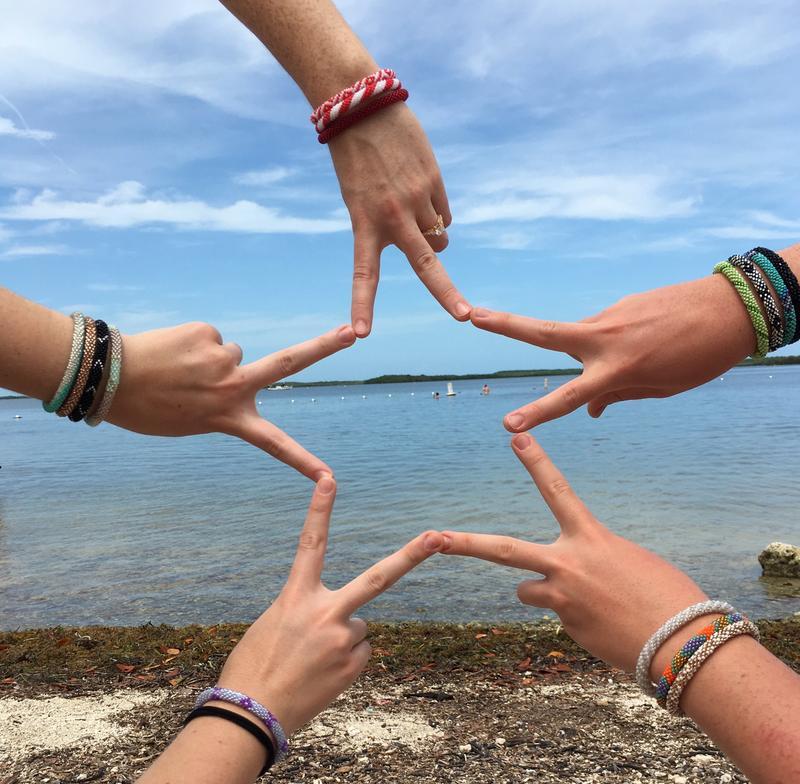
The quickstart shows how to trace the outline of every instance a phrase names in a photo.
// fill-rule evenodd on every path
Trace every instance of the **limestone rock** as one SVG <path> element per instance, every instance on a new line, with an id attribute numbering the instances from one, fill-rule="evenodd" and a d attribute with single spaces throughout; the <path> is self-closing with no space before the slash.
<path id="1" fill-rule="evenodd" d="M 764 576 L 800 578 L 800 547 L 783 543 L 773 542 L 759 554 L 758 559 L 762 567 Z"/>

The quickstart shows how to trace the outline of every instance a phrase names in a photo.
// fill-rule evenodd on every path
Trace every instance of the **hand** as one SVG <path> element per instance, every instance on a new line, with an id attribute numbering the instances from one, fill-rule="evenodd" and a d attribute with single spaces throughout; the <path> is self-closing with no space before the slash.
<path id="1" fill-rule="evenodd" d="M 722 275 L 714 276 L 626 297 L 605 311 L 577 323 L 547 321 L 477 308 L 472 313 L 472 322 L 477 327 L 541 347 L 566 352 L 584 364 L 584 373 L 543 397 L 507 415 L 503 423 L 510 432 L 520 432 L 565 415 L 588 403 L 588 413 L 598 418 L 609 404 L 625 400 L 670 396 L 705 383 L 734 366 L 755 350 L 755 335 L 747 313 L 735 290 Z"/>
<path id="2" fill-rule="evenodd" d="M 242 438 L 314 480 L 332 471 L 328 466 L 259 414 L 254 397 L 260 390 L 354 343 L 355 335 L 348 325 L 241 367 L 242 349 L 235 343 L 223 343 L 220 333 L 209 324 L 191 323 L 124 337 L 121 382 L 108 417 L 110 422 L 126 429 L 149 435 L 182 436 L 213 432 L 220 432 Z"/>
<path id="3" fill-rule="evenodd" d="M 338 590 L 329 590 L 321 582 L 331 513 L 335 496 L 335 483 L 331 477 L 323 477 L 315 488 L 290 575 L 279 597 L 252 625 L 231 653 L 220 676 L 219 685 L 244 693 L 258 701 L 274 713 L 288 735 L 309 721 L 352 684 L 368 662 L 371 651 L 365 622 L 350 615 L 382 593 L 441 547 L 443 537 L 434 531 L 420 535 L 394 554 L 381 561 Z"/>
<path id="4" fill-rule="evenodd" d="M 613 533 L 596 520 L 538 444 L 527 434 L 519 434 L 512 441 L 513 449 L 529 473 L 560 525 L 561 534 L 552 545 L 541 545 L 505 536 L 445 531 L 442 554 L 466 555 L 542 574 L 545 579 L 527 579 L 518 586 L 518 597 L 525 604 L 552 609 L 558 614 L 567 633 L 580 645 L 612 665 L 632 672 L 644 643 L 672 615 L 708 597 L 689 577 L 651 552 Z"/>
<path id="5" fill-rule="evenodd" d="M 464 321 L 469 317 L 470 306 L 454 285 L 435 253 L 444 250 L 448 243 L 447 234 L 422 236 L 424 231 L 436 225 L 438 215 L 442 215 L 445 227 L 451 224 L 449 204 L 437 163 L 424 132 L 408 107 L 396 105 L 383 110 L 352 127 L 328 143 L 342 193 L 350 214 L 354 233 L 354 266 L 352 308 L 352 324 L 358 337 L 367 337 L 372 327 L 374 305 L 379 278 L 381 251 L 394 243 L 407 257 L 416 274 L 442 306 L 457 320 Z"/>

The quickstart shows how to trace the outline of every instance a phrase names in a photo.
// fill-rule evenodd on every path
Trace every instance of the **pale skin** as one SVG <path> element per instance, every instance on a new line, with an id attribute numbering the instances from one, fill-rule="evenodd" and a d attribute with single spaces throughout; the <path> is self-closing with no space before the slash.
<path id="1" fill-rule="evenodd" d="M 733 286 L 721 274 L 626 297 L 599 314 L 575 323 L 548 321 L 478 308 L 472 311 L 471 318 L 474 326 L 543 348 L 564 352 L 579 360 L 584 366 L 583 374 L 535 401 L 509 413 L 503 421 L 510 432 L 521 432 L 558 418 L 587 405 L 590 416 L 599 417 L 608 405 L 627 400 L 668 397 L 706 383 L 737 364 L 755 351 L 755 334 L 748 314 Z M 779 252 L 800 279 L 800 244 Z"/>
<path id="2" fill-rule="evenodd" d="M 708 597 L 689 577 L 654 554 L 617 535 L 597 521 L 536 441 L 526 433 L 513 437 L 512 448 L 530 474 L 561 528 L 555 543 L 543 545 L 505 536 L 445 531 L 442 554 L 475 557 L 543 575 L 519 584 L 517 595 L 524 604 L 555 610 L 568 634 L 591 653 L 618 667 L 632 672 L 643 644 L 667 619 L 687 607 Z M 789 784 L 800 780 L 800 677 L 750 637 L 737 637 L 724 645 L 706 662 L 684 690 L 680 706 L 739 767 L 754 784 Z M 717 615 L 698 618 L 664 643 L 654 658 L 650 673 L 655 683 L 674 654 L 692 634 Z"/>
<path id="3" fill-rule="evenodd" d="M 442 535 L 432 530 L 421 535 L 338 590 L 326 589 L 321 580 L 336 486 L 332 477 L 323 477 L 315 488 L 291 572 L 282 593 L 262 616 L 255 621 L 229 656 L 218 681 L 219 685 L 247 694 L 268 708 L 278 719 L 288 736 L 313 718 L 354 682 L 368 662 L 371 652 L 366 623 L 352 614 L 389 588 L 403 576 L 442 547 Z M 222 718 L 204 717 L 191 722 L 138 781 L 144 784 L 247 784 L 254 781 L 266 758 L 262 745 L 250 735 Z M 208 703 L 238 712 L 260 724 L 252 715 L 227 703 Z"/>
<path id="4" fill-rule="evenodd" d="M 193 323 L 123 337 L 123 357 L 121 381 L 107 420 L 125 429 L 150 435 L 181 436 L 218 432 L 240 437 L 314 480 L 332 472 L 329 466 L 259 414 L 255 398 L 259 390 L 352 345 L 357 338 L 348 324 L 315 338 L 241 366 L 242 350 L 236 343 L 224 342 L 218 331 L 209 324 Z M 0 345 L 0 386 L 44 401 L 50 400 L 61 382 L 72 341 L 73 323 L 70 317 L 25 299 L 5 289 L 0 289 L 0 311 L 3 315 L 4 338 Z"/>
<path id="5" fill-rule="evenodd" d="M 436 254 L 447 246 L 447 235 L 424 237 L 423 232 L 435 225 L 440 214 L 446 227 L 453 219 L 439 168 L 426 136 L 411 110 L 404 104 L 396 104 L 364 120 L 335 138 L 328 145 L 354 231 L 354 265 L 351 318 L 357 337 L 366 337 L 371 331 L 383 248 L 395 244 L 407 257 L 416 274 L 446 311 L 459 321 L 468 320 L 471 307 L 455 286 Z M 264 44 L 302 90 L 312 108 L 379 67 L 330 0 L 221 0 Z M 309 143 L 316 143 L 313 128 L 309 122 Z"/>

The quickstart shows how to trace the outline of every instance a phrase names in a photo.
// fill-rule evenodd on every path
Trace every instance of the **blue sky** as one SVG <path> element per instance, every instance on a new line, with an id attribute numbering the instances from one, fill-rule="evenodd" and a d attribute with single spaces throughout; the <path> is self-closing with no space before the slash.
<path id="1" fill-rule="evenodd" d="M 414 0 L 395 5 L 349 0 L 338 6 L 381 64 L 396 69 L 411 93 L 410 104 L 425 126 L 442 168 L 454 216 L 450 245 L 441 258 L 471 302 L 559 320 L 586 317 L 626 294 L 707 274 L 715 261 L 759 243 L 780 249 L 800 239 L 799 27 L 797 2 L 558 2 L 438 3 Z M 349 321 L 352 262 L 349 225 L 327 150 L 316 142 L 304 97 L 262 46 L 214 0 L 42 2 L 5 5 L 0 35 L 0 278 L 4 285 L 66 313 L 78 307 L 132 332 L 194 320 L 210 321 L 243 346 L 247 360 Z M 451 322 L 416 280 L 402 255 L 386 250 L 372 337 L 303 374 L 307 378 L 361 378 L 388 372 L 461 372 L 572 365 L 572 360 Z"/>

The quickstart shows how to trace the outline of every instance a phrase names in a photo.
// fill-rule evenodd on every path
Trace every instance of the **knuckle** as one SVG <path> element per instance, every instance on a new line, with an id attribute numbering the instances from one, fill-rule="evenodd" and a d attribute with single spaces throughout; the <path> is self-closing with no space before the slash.
<path id="1" fill-rule="evenodd" d="M 401 223 L 404 219 L 406 211 L 402 204 L 394 197 L 386 197 L 383 201 L 379 208 L 379 213 L 387 223 L 393 225 Z"/>
<path id="2" fill-rule="evenodd" d="M 414 261 L 414 265 L 418 272 L 422 274 L 433 271 L 438 266 L 438 260 L 435 254 L 431 251 L 424 251 L 418 255 Z"/>
<path id="3" fill-rule="evenodd" d="M 576 406 L 581 404 L 581 397 L 578 389 L 576 386 L 568 385 L 562 388 L 562 395 L 566 403 L 571 406 Z"/>
<path id="4" fill-rule="evenodd" d="M 560 497 L 571 493 L 571 488 L 567 480 L 562 476 L 551 481 L 549 488 L 551 495 L 556 497 Z"/>
<path id="5" fill-rule="evenodd" d="M 556 321 L 552 320 L 545 320 L 542 325 L 542 331 L 547 334 L 555 334 L 558 329 L 558 325 Z"/>
<path id="6" fill-rule="evenodd" d="M 518 548 L 516 543 L 513 539 L 505 538 L 498 543 L 496 550 L 496 556 L 501 563 L 507 563 L 511 562 L 517 552 Z"/>
<path id="7" fill-rule="evenodd" d="M 354 280 L 362 282 L 373 283 L 378 280 L 378 274 L 372 265 L 364 263 L 359 263 L 355 265 L 353 275 Z"/>
<path id="8" fill-rule="evenodd" d="M 383 592 L 388 586 L 388 581 L 385 575 L 377 569 L 371 569 L 366 573 L 365 578 L 366 582 L 370 589 L 376 592 Z"/>
<path id="9" fill-rule="evenodd" d="M 278 357 L 278 365 L 281 372 L 285 375 L 291 374 L 294 370 L 295 364 L 294 356 L 288 352 L 282 352 Z"/>
<path id="10" fill-rule="evenodd" d="M 308 531 L 303 531 L 300 535 L 298 544 L 298 548 L 302 550 L 315 551 L 321 546 L 322 540 L 318 534 Z"/>

